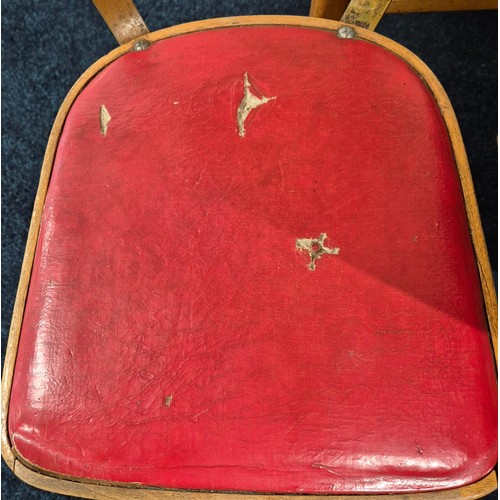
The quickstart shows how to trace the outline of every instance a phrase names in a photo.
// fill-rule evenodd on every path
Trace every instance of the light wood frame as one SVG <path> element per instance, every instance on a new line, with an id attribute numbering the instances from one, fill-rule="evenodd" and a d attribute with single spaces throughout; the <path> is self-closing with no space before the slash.
<path id="1" fill-rule="evenodd" d="M 119 44 L 124 44 L 131 40 L 142 36 L 150 32 L 132 0 L 92 0 L 94 5 L 105 21 L 108 27 Z"/>
<path id="2" fill-rule="evenodd" d="M 441 11 L 461 11 L 468 10 L 472 11 L 481 10 L 496 10 L 498 7 L 498 0 L 391 0 L 387 8 L 386 12 L 391 14 L 432 12 Z M 346 9 L 350 0 L 311 0 L 310 11 L 310 16 L 335 20 L 340 20 Z M 370 3 L 377 4 L 372 0 L 364 0 L 364 10 L 369 16 Z"/>
<path id="3" fill-rule="evenodd" d="M 44 158 L 29 231 L 13 313 L 2 378 L 1 423 L 1 445 L 2 455 L 7 464 L 20 479 L 33 486 L 61 494 L 91 498 L 120 499 L 175 499 L 186 498 L 194 500 L 304 500 L 304 495 L 269 495 L 199 492 L 147 488 L 132 484 L 113 484 L 73 477 L 65 477 L 49 471 L 45 471 L 28 462 L 10 443 L 7 426 L 11 388 L 24 310 L 44 203 L 57 146 L 66 117 L 77 96 L 96 74 L 124 54 L 132 50 L 136 40 L 132 40 L 115 49 L 92 65 L 75 83 L 60 107 L 51 132 Z M 421 77 L 435 98 L 447 127 L 462 188 L 472 241 L 474 247 L 495 357 L 497 353 L 497 300 L 487 251 L 467 158 L 457 120 L 448 98 L 438 80 L 427 66 L 415 55 L 397 43 L 380 35 L 358 27 L 354 27 L 356 37 L 382 47 L 401 58 Z M 239 26 L 293 26 L 337 32 L 344 24 L 330 20 L 288 16 L 251 16 L 217 19 L 188 23 L 146 34 L 141 37 L 150 43 L 185 34 L 201 31 Z M 426 500 L 477 499 L 493 491 L 497 487 L 496 475 L 493 470 L 484 478 L 473 484 L 455 489 L 424 493 L 380 495 L 325 495 L 340 500 L 352 500 L 357 498 L 365 500 Z M 306 495 L 307 500 L 324 500 L 325 496 Z"/>

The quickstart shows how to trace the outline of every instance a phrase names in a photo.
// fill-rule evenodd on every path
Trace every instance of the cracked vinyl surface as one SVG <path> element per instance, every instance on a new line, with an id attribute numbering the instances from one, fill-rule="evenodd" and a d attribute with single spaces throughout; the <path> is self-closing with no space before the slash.
<path id="1" fill-rule="evenodd" d="M 21 338 L 9 422 L 11 437 L 21 455 L 43 468 L 68 475 L 169 487 L 284 492 L 370 492 L 423 490 L 465 484 L 484 475 L 495 463 L 495 380 L 477 274 L 451 148 L 439 111 L 423 83 L 402 61 L 376 46 L 314 30 L 263 27 L 219 30 L 178 37 L 126 55 L 101 72 L 81 94 L 68 115 L 59 146 L 45 208 Z M 342 252 L 321 262 L 313 274 L 307 268 L 311 256 L 296 251 L 297 237 L 331 233 Z M 245 73 L 260 95 L 277 98 L 247 114 L 245 138 L 240 137 L 236 111 L 246 96 Z M 99 111 L 104 102 L 113 122 L 102 136 Z M 343 78 L 331 79 L 327 58 Z"/>

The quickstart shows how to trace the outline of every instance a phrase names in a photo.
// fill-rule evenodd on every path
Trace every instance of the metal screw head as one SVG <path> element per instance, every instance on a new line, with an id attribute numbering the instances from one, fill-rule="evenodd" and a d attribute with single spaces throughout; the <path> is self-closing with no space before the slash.
<path id="1" fill-rule="evenodd" d="M 139 51 L 146 50 L 150 45 L 150 44 L 147 40 L 143 39 L 141 39 L 134 43 L 132 50 L 135 51 Z"/>
<path id="2" fill-rule="evenodd" d="M 338 32 L 338 36 L 341 38 L 353 38 L 355 37 L 355 33 L 354 29 L 348 26 L 343 26 Z"/>

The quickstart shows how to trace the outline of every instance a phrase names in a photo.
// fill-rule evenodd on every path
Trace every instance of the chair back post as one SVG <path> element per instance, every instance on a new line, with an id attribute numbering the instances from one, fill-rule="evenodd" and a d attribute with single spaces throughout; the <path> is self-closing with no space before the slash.
<path id="1" fill-rule="evenodd" d="M 341 18 L 341 22 L 361 27 L 370 30 L 374 30 L 391 2 L 391 0 L 351 0 L 344 13 Z"/>
<path id="2" fill-rule="evenodd" d="M 136 39 L 150 32 L 146 25 L 132 0 L 91 0 L 103 18 L 113 35 L 120 45 L 122 45 L 134 39 Z"/>

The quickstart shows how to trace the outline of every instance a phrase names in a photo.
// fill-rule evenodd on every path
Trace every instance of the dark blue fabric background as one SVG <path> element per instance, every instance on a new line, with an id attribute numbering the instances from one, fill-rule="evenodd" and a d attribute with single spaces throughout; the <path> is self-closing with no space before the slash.
<path id="1" fill-rule="evenodd" d="M 68 90 L 85 69 L 117 45 L 90 0 L 70 0 L 49 2 L 38 0 L 10 0 L 3 3 L 2 30 L 2 240 L 2 361 L 4 355 L 15 293 L 34 199 L 45 146 L 55 115 Z M 437 75 L 449 95 L 457 115 L 469 157 L 492 264 L 496 276 L 497 261 L 497 12 L 461 12 L 385 16 L 377 31 L 397 41 L 417 54 Z M 308 0 L 246 1 L 233 2 L 226 0 L 170 1 L 136 0 L 136 4 L 151 31 L 188 21 L 234 15 L 271 14 L 308 15 Z M 18 481 L 2 461 L 2 493 L 7 500 L 65 498 L 36 490 Z M 496 493 L 487 498 L 497 498 Z"/>

